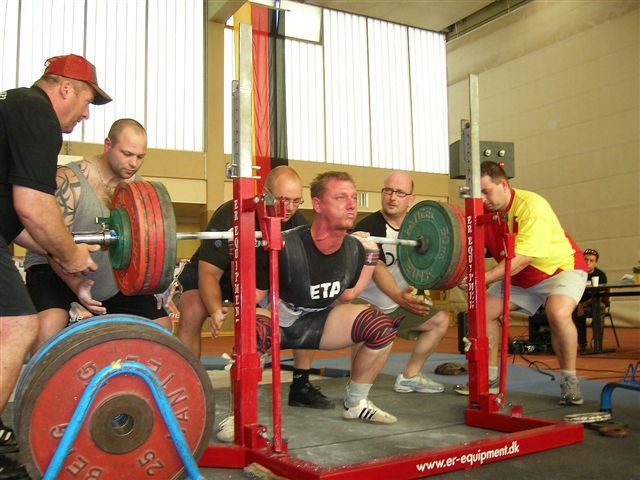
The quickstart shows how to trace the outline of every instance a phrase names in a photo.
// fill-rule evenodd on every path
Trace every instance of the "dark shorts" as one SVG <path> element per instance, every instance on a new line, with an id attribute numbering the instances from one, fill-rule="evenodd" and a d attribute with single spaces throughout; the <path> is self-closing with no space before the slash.
<path id="1" fill-rule="evenodd" d="M 404 317 L 400 323 L 398 329 L 398 337 L 409 340 L 416 340 L 420 333 L 418 327 L 436 315 L 440 310 L 432 306 L 428 314 L 424 316 L 419 316 L 400 307 L 388 315 L 392 320 L 397 318 L 402 315 L 404 315 Z"/>
<path id="2" fill-rule="evenodd" d="M 81 303 L 73 292 L 53 270 L 49 265 L 35 265 L 27 269 L 26 283 L 28 291 L 38 312 L 53 308 L 57 308 L 69 311 L 72 302 Z M 139 316 L 149 319 L 155 319 L 168 316 L 164 309 L 158 309 L 157 302 L 155 295 L 126 296 L 119 292 L 102 303 L 108 314 L 130 314 Z"/>
<path id="3" fill-rule="evenodd" d="M 7 244 L 1 236 L 0 239 L 0 316 L 17 316 L 34 315 L 36 311 L 20 274 L 11 256 Z"/>
<path id="4" fill-rule="evenodd" d="M 199 276 L 198 261 L 190 261 L 186 263 L 182 271 L 178 277 L 179 282 L 182 287 L 182 291 L 185 292 L 191 290 L 198 290 L 198 274 Z"/>
<path id="5" fill-rule="evenodd" d="M 320 343 L 328 316 L 331 312 L 331 308 L 327 308 L 322 310 L 305 314 L 299 317 L 290 327 L 280 327 L 281 339 L 281 349 L 286 349 L 290 348 L 297 349 L 307 349 L 316 350 L 320 348 Z"/>

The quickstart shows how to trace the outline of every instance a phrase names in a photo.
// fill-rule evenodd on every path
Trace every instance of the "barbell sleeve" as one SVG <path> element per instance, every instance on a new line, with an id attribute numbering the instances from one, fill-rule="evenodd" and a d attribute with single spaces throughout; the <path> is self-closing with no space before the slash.
<path id="1" fill-rule="evenodd" d="M 419 242 L 416 240 L 406 239 L 402 239 L 386 237 L 369 236 L 364 238 L 378 244 L 390 244 L 410 246 L 418 246 Z"/>

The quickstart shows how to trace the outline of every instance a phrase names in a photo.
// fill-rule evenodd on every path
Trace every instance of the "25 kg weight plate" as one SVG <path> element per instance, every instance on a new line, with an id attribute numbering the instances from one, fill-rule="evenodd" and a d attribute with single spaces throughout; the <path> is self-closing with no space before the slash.
<path id="1" fill-rule="evenodd" d="M 151 368 L 161 382 L 180 426 L 195 457 L 199 458 L 208 444 L 214 420 L 213 394 L 210 380 L 200 362 L 171 334 L 141 318 L 111 315 L 77 323 L 52 338 L 27 365 L 16 392 L 14 423 L 18 430 L 21 458 L 32 478 L 41 478 L 51 460 L 63 434 L 88 383 L 99 370 L 117 360 L 136 361 Z M 131 374 L 121 374 L 110 378 L 99 391 L 58 478 L 142 479 L 151 476 L 164 479 L 175 479 L 184 477 L 184 468 L 150 389 L 142 378 Z"/>
<path id="2" fill-rule="evenodd" d="M 399 265 L 402 273 L 407 282 L 419 289 L 440 289 L 444 285 L 449 285 L 459 276 L 464 268 L 463 250 L 464 230 L 460 222 L 460 218 L 452 206 L 441 202 L 426 200 L 415 205 L 408 213 L 400 229 L 398 238 L 415 240 L 422 239 L 426 244 L 426 251 L 410 246 L 398 245 L 398 251 Z"/>

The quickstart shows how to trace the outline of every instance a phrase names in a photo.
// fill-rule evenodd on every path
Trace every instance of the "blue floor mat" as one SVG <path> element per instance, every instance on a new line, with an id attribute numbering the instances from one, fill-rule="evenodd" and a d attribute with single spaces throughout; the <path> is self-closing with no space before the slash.
<path id="1" fill-rule="evenodd" d="M 545 371 L 552 376 L 545 375 L 532 368 L 518 365 L 509 365 L 507 384 L 507 391 L 530 393 L 551 396 L 559 396 L 560 389 L 559 382 L 559 371 Z M 463 354 L 433 353 L 422 371 L 443 384 L 451 386 L 467 382 L 467 375 L 450 376 L 438 375 L 434 373 L 435 368 L 443 362 L 453 362 L 466 365 L 467 361 Z M 349 375 L 350 359 L 342 357 L 340 358 L 314 360 L 313 367 L 317 369 L 325 369 L 327 376 L 337 377 Z M 612 408 L 619 404 L 640 407 L 640 394 L 635 391 L 618 388 L 612 394 Z M 581 388 L 585 401 L 595 402 L 599 404 L 601 392 L 606 382 L 591 380 L 581 380 Z M 409 353 L 391 354 L 381 373 L 394 376 L 402 371 L 409 357 Z M 227 362 L 220 357 L 203 356 L 201 360 L 207 370 L 222 370 Z M 285 368 L 293 366 L 293 358 L 283 357 L 281 364 Z"/>
<path id="2" fill-rule="evenodd" d="M 517 365 L 509 365 L 507 384 L 507 391 L 513 391 L 560 397 L 560 376 L 558 371 L 544 370 L 553 377 L 541 373 L 533 368 Z M 466 365 L 467 361 L 463 354 L 453 354 L 433 353 L 422 370 L 435 380 L 447 385 L 456 385 L 467 381 L 467 375 L 450 376 L 438 375 L 434 373 L 435 368 L 443 362 L 453 362 Z M 613 409 L 618 404 L 636 406 L 640 407 L 640 394 L 635 391 L 618 388 L 613 391 L 612 402 Z M 602 389 L 607 382 L 592 380 L 581 380 L 581 388 L 585 401 L 592 401 L 599 404 Z M 409 353 L 391 354 L 384 367 L 382 373 L 395 376 L 402 371 L 409 357 Z M 319 359 L 314 361 L 314 368 L 323 368 L 340 369 L 346 372 L 351 366 L 348 358 L 336 358 L 334 359 Z M 292 358 L 283 358 L 282 364 L 292 364 Z"/>

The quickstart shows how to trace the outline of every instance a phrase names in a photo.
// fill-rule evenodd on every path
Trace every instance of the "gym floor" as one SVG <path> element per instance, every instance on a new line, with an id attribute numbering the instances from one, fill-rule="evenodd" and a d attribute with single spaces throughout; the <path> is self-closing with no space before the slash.
<path id="1" fill-rule="evenodd" d="M 446 361 L 465 362 L 465 357 L 458 352 L 457 331 L 453 326 L 425 367 L 423 371 L 448 386 L 443 394 L 398 394 L 393 391 L 394 376 L 401 370 L 413 345 L 410 341 L 397 340 L 384 370 L 375 383 L 370 396 L 376 405 L 398 416 L 398 422 L 392 425 L 374 425 L 342 421 L 339 408 L 347 377 L 313 377 L 312 382 L 337 403 L 334 410 L 317 410 L 289 407 L 286 402 L 290 372 L 284 371 L 282 377 L 283 407 L 283 436 L 288 443 L 290 455 L 327 468 L 461 444 L 475 440 L 502 436 L 500 433 L 466 426 L 463 419 L 468 399 L 455 393 L 452 386 L 466 381 L 466 376 L 438 376 L 433 374 L 435 367 Z M 625 438 L 612 438 L 601 436 L 595 430 L 585 429 L 585 439 L 581 443 L 441 475 L 453 479 L 501 479 L 538 480 L 542 478 L 569 480 L 605 478 L 640 479 L 640 465 L 638 459 L 640 448 L 640 394 L 636 391 L 616 389 L 612 398 L 613 419 L 628 424 L 631 434 Z M 601 388 L 607 383 L 621 380 L 628 365 L 640 360 L 640 329 L 618 329 L 621 345 L 617 351 L 605 354 L 579 356 L 578 361 L 578 375 L 582 380 L 585 404 L 578 407 L 563 407 L 558 405 L 559 383 L 529 367 L 536 367 L 551 372 L 557 369 L 555 357 L 548 355 L 510 356 L 507 396 L 509 404 L 523 406 L 525 415 L 531 417 L 562 419 L 567 413 L 598 412 Z M 208 370 L 213 383 L 217 423 L 232 412 L 228 392 L 228 375 L 218 368 Z M 232 351 L 233 337 L 222 337 L 213 341 L 209 338 L 202 338 L 203 363 L 222 363 L 221 354 Z M 259 422 L 272 429 L 270 374 L 266 369 L 259 390 Z M 349 370 L 350 351 L 317 352 L 313 366 Z M 208 479 L 242 479 L 248 477 L 242 469 L 201 468 L 201 474 Z M 605 347 L 616 347 L 612 331 L 607 327 L 604 342 Z M 514 337 L 527 335 L 527 327 L 514 326 L 511 330 Z M 11 407 L 2 414 L 6 423 L 11 424 Z M 282 352 L 283 363 L 290 363 L 290 350 Z"/>
<path id="2" fill-rule="evenodd" d="M 465 426 L 463 418 L 468 399 L 453 392 L 452 387 L 467 377 L 435 377 L 448 385 L 444 393 L 432 395 L 416 394 L 398 394 L 392 391 L 395 374 L 401 369 L 413 342 L 399 340 L 394 343 L 392 356 L 371 392 L 371 399 L 380 407 L 398 416 L 399 422 L 389 426 L 370 425 L 342 421 L 338 409 L 325 411 L 289 407 L 286 403 L 288 385 L 283 371 L 283 436 L 288 442 L 290 455 L 327 467 L 426 450 L 500 435 L 499 433 Z M 521 480 L 551 478 L 583 480 L 601 478 L 640 479 L 640 394 L 635 391 L 617 389 L 612 397 L 613 419 L 629 424 L 631 434 L 625 438 L 612 438 L 601 436 L 595 430 L 585 429 L 585 438 L 582 443 L 441 475 L 453 479 L 478 479 L 517 478 Z M 640 360 L 640 329 L 618 329 L 621 345 L 617 351 L 605 354 L 580 356 L 578 360 L 578 375 L 583 381 L 585 404 L 579 407 L 563 407 L 558 405 L 559 385 L 527 366 L 551 371 L 557 369 L 557 361 L 550 355 L 510 356 L 508 403 L 524 406 L 525 416 L 558 419 L 567 414 L 598 411 L 601 388 L 607 383 L 621 380 L 628 365 Z M 431 375 L 435 366 L 444 361 L 465 362 L 457 347 L 457 331 L 453 326 L 423 371 Z M 349 350 L 332 352 L 319 352 L 313 365 L 349 369 Z M 347 378 L 317 378 L 312 382 L 321 387 L 323 392 L 339 405 Z M 232 337 L 222 337 L 214 341 L 203 337 L 203 358 L 219 356 L 232 350 Z M 225 381 L 214 383 L 216 397 L 216 422 L 231 412 Z M 260 422 L 270 428 L 271 422 L 270 387 L 265 384 L 260 387 Z M 242 470 L 201 469 L 206 479 L 239 479 L 248 477 Z M 611 330 L 606 328 L 604 347 L 615 347 L 615 341 Z M 527 327 L 512 327 L 512 336 L 527 335 Z M 282 351 L 282 359 L 290 358 L 290 351 Z"/>

